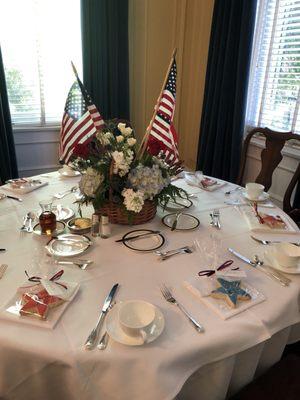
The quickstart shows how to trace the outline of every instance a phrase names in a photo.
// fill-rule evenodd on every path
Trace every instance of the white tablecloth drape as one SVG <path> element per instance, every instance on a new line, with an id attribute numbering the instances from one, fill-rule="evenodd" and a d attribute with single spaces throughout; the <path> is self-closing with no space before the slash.
<path id="1" fill-rule="evenodd" d="M 81 285 L 77 295 L 53 330 L 33 327 L 0 319 L 0 399 L 67 399 L 143 400 L 192 399 L 223 399 L 228 394 L 232 394 L 279 359 L 285 344 L 298 340 L 300 336 L 299 299 L 300 279 L 298 275 L 293 275 L 291 285 L 286 288 L 238 260 L 234 260 L 235 264 L 247 272 L 247 281 L 266 296 L 265 301 L 228 320 L 223 320 L 183 287 L 182 282 L 207 266 L 207 256 L 199 250 L 192 254 L 176 256 L 165 262 L 159 262 L 156 255 L 133 252 L 115 240 L 131 228 L 114 225 L 111 239 L 95 239 L 94 244 L 83 257 L 94 260 L 93 265 L 85 271 L 72 267 L 64 267 L 66 278 L 79 281 Z M 151 302 L 160 308 L 164 314 L 166 325 L 163 334 L 153 343 L 140 347 L 127 347 L 111 340 L 105 351 L 85 351 L 83 343 L 95 323 L 104 299 L 111 287 L 117 281 L 120 285 L 116 300 L 141 299 Z M 77 182 L 77 178 L 62 179 L 54 172 L 48 179 L 50 185 L 23 196 L 23 204 L 6 199 L 0 202 L 0 244 L 8 251 L 0 255 L 0 262 L 10 265 L 0 284 L 0 306 L 4 306 L 25 278 L 24 271 L 36 263 L 37 255 L 41 255 L 45 239 L 31 234 L 20 234 L 18 230 L 26 211 L 38 209 L 38 200 L 72 186 Z M 172 232 L 161 224 L 162 209 L 158 211 L 157 218 L 142 227 L 161 230 L 166 238 L 166 250 L 191 243 L 196 239 L 205 244 L 210 234 L 216 234 L 216 230 L 209 225 L 210 219 L 208 210 L 220 208 L 222 225 L 219 259 L 224 261 L 232 257 L 226 250 L 229 245 L 250 258 L 255 254 L 262 256 L 266 248 L 250 238 L 248 226 L 235 207 L 224 204 L 224 193 L 231 185 L 212 193 L 185 186 L 182 180 L 177 182 L 191 193 L 199 192 L 190 211 L 200 219 L 201 224 L 198 230 L 187 232 Z M 205 334 L 197 333 L 177 308 L 166 302 L 160 294 L 159 287 L 163 282 L 172 287 L 178 299 L 205 327 Z M 74 200 L 73 194 L 58 202 L 70 206 Z M 40 259 L 41 268 L 49 268 L 46 256 Z"/>

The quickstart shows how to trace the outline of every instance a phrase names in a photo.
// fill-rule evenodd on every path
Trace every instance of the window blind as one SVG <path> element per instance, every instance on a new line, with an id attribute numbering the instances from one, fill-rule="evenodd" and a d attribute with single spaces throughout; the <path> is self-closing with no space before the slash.
<path id="1" fill-rule="evenodd" d="M 293 131 L 300 134 L 300 116 L 299 112 L 300 90 L 300 0 L 261 0 L 259 1 L 250 73 L 246 119 L 247 126 L 262 126 L 281 131 Z"/>
<path id="2" fill-rule="evenodd" d="M 0 27 L 1 47 L 2 51 L 12 122 L 14 126 L 37 126 L 58 125 L 61 120 L 67 95 L 72 83 L 75 79 L 70 63 L 71 59 L 75 64 L 80 74 L 82 69 L 80 13 L 80 0 L 10 0 L 1 2 Z"/>

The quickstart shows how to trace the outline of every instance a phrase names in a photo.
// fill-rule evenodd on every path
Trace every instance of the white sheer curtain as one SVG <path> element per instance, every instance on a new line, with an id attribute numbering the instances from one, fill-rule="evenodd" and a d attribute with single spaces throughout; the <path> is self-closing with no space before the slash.
<path id="1" fill-rule="evenodd" d="M 259 1 L 250 74 L 246 119 L 247 127 L 259 126 L 266 127 L 281 131 L 287 131 L 291 130 L 296 133 L 300 133 L 300 117 L 299 112 L 300 90 L 300 0 L 261 0 Z"/>

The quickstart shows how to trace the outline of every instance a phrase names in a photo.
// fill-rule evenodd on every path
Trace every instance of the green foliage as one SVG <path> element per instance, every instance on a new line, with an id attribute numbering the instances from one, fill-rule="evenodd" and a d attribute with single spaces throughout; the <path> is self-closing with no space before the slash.
<path id="1" fill-rule="evenodd" d="M 13 68 L 5 70 L 6 82 L 9 100 L 9 103 L 13 105 L 16 111 L 23 112 L 32 110 L 30 104 L 33 97 L 32 91 L 25 86 L 22 73 L 18 69 Z"/>

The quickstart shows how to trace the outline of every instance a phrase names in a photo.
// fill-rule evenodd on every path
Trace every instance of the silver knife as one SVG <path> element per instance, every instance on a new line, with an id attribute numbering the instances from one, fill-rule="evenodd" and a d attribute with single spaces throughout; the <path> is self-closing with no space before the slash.
<path id="1" fill-rule="evenodd" d="M 290 282 L 290 281 L 287 277 L 282 277 L 281 273 L 280 276 L 275 269 L 276 272 L 271 272 L 271 270 L 268 270 L 261 266 L 257 263 L 251 260 L 237 252 L 231 248 L 227 249 L 238 258 L 242 260 L 253 267 L 258 269 L 262 272 L 279 282 L 282 286 L 288 286 Z"/>
<path id="2" fill-rule="evenodd" d="M 96 325 L 94 329 L 92 330 L 85 343 L 85 348 L 89 350 L 93 349 L 96 345 L 99 334 L 100 329 L 104 321 L 107 312 L 116 292 L 119 284 L 118 283 L 113 286 L 105 300 L 99 317 Z"/>
<path id="3" fill-rule="evenodd" d="M 176 229 L 179 217 L 181 216 L 182 212 L 178 213 L 176 213 L 174 221 L 171 228 L 171 231 L 174 231 Z"/>

